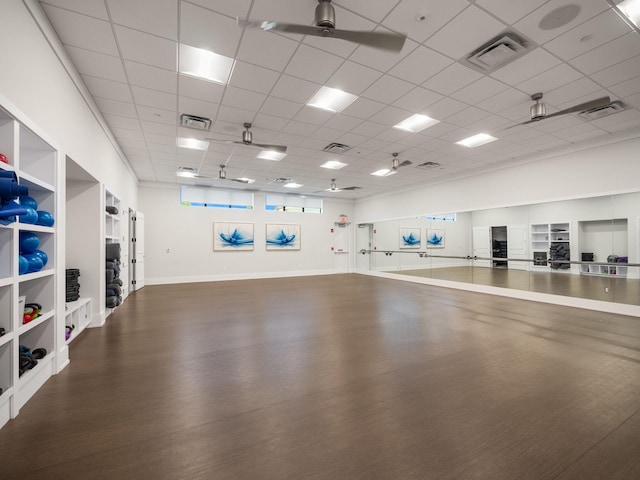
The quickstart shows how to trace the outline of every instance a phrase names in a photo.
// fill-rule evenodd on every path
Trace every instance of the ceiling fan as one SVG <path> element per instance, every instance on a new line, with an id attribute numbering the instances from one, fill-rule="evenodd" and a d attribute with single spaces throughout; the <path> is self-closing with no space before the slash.
<path id="1" fill-rule="evenodd" d="M 344 30 L 335 29 L 335 11 L 330 0 L 319 0 L 315 10 L 315 17 L 313 25 L 290 24 L 276 21 L 244 21 L 238 20 L 239 25 L 254 28 L 259 28 L 265 31 L 276 31 L 288 33 L 334 38 L 340 39 L 369 46 L 374 48 L 397 52 L 401 50 L 406 39 L 405 35 L 393 33 Z"/>
<path id="2" fill-rule="evenodd" d="M 349 191 L 353 191 L 363 188 L 358 186 L 353 186 L 338 188 L 336 184 L 336 178 L 332 179 L 331 180 L 330 188 L 325 190 L 325 191 L 334 192 Z"/>
<path id="3" fill-rule="evenodd" d="M 252 183 L 251 179 L 243 178 L 227 178 L 226 175 L 225 165 L 220 165 L 220 169 L 217 177 L 212 177 L 208 176 L 200 175 L 198 169 L 189 167 L 185 167 L 179 166 L 176 175 L 184 178 L 203 179 L 227 180 L 245 184 Z"/>
<path id="4" fill-rule="evenodd" d="M 393 174 L 397 173 L 398 168 L 401 167 L 407 166 L 412 164 L 412 162 L 408 160 L 401 162 L 398 160 L 399 153 L 393 153 L 392 166 L 391 170 L 386 174 L 387 176 Z"/>
<path id="5" fill-rule="evenodd" d="M 608 96 L 598 98 L 548 115 L 546 115 L 546 109 L 545 104 L 541 102 L 543 96 L 542 92 L 531 95 L 531 99 L 535 102 L 530 108 L 531 119 L 513 126 L 528 124 L 534 122 L 567 114 L 574 113 L 596 109 L 609 105 L 612 102 Z"/>
<path id="6" fill-rule="evenodd" d="M 242 133 L 242 141 L 223 140 L 210 138 L 205 139 L 207 140 L 220 143 L 224 143 L 243 144 L 248 146 L 252 146 L 281 153 L 285 153 L 287 151 L 287 147 L 282 145 L 255 143 L 253 142 L 251 128 L 252 124 L 247 122 L 243 124 L 245 129 Z"/>

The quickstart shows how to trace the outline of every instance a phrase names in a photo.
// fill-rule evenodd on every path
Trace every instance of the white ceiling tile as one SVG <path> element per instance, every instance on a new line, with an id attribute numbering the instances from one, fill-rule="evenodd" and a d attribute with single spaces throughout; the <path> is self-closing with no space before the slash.
<path id="1" fill-rule="evenodd" d="M 339 114 L 329 119 L 323 126 L 340 130 L 344 132 L 352 131 L 353 128 L 362 123 L 362 120 L 357 118 L 345 115 Z"/>
<path id="2" fill-rule="evenodd" d="M 286 124 L 286 131 L 292 134 L 306 136 L 311 135 L 318 128 L 317 125 L 307 124 L 302 122 L 296 121 L 291 121 Z"/>
<path id="3" fill-rule="evenodd" d="M 120 116 L 133 118 L 137 118 L 137 115 L 135 105 L 132 103 L 96 97 L 95 100 L 102 113 Z"/>
<path id="4" fill-rule="evenodd" d="M 133 103 L 133 100 L 128 83 L 120 82 L 84 75 L 82 77 L 85 84 L 93 96 Z"/>
<path id="5" fill-rule="evenodd" d="M 263 113 L 258 113 L 255 118 L 254 124 L 259 125 L 268 125 L 271 130 L 278 131 L 283 130 L 290 121 L 285 118 L 283 118 L 270 115 L 267 115 Z"/>
<path id="6" fill-rule="evenodd" d="M 168 124 L 169 125 L 177 125 L 177 114 L 175 110 L 165 110 L 157 108 L 145 106 L 138 106 L 137 110 L 140 121 L 144 120 L 152 122 Z"/>
<path id="7" fill-rule="evenodd" d="M 229 57 L 235 56 L 242 31 L 235 19 L 227 17 L 185 2 L 181 2 L 180 33 L 180 43 L 207 50 Z"/>
<path id="8" fill-rule="evenodd" d="M 157 145 L 161 145 L 176 146 L 176 134 L 175 132 L 171 135 L 145 134 L 145 138 L 147 142 Z M 189 136 L 186 138 L 194 138 L 196 137 Z"/>
<path id="9" fill-rule="evenodd" d="M 135 62 L 125 60 L 124 64 L 129 82 L 134 85 L 170 93 L 176 93 L 178 89 L 178 75 L 176 72 Z"/>
<path id="10" fill-rule="evenodd" d="M 504 83 L 495 80 L 487 76 L 485 76 L 469 85 L 451 94 L 451 97 L 468 104 L 473 105 L 484 100 L 500 93 L 508 88 Z"/>
<path id="11" fill-rule="evenodd" d="M 201 79 L 184 75 L 178 75 L 179 85 L 178 92 L 181 97 L 187 97 L 214 103 L 219 103 L 221 102 L 225 87 L 223 85 L 211 82 Z"/>
<path id="12" fill-rule="evenodd" d="M 461 64 L 456 62 L 446 68 L 423 83 L 422 86 L 444 95 L 448 95 L 482 77 L 483 75 Z"/>
<path id="13" fill-rule="evenodd" d="M 142 130 L 146 133 L 152 134 L 171 135 L 175 136 L 176 132 L 176 128 L 175 126 L 158 123 L 147 121 L 140 122 L 142 126 Z"/>
<path id="14" fill-rule="evenodd" d="M 108 20 L 109 16 L 104 3 L 104 0 L 46 0 L 41 3 L 57 6 L 76 12 L 87 15 L 104 20 Z"/>
<path id="15" fill-rule="evenodd" d="M 370 121 L 383 125 L 390 127 L 392 127 L 397 124 L 409 117 L 411 114 L 404 110 L 392 106 L 388 106 L 376 114 L 370 117 Z"/>
<path id="16" fill-rule="evenodd" d="M 144 136 L 142 132 L 134 130 L 118 128 L 111 128 L 112 132 L 118 140 L 123 139 L 132 139 L 137 140 L 144 141 Z"/>
<path id="17" fill-rule="evenodd" d="M 382 76 L 380 72 L 350 61 L 344 62 L 326 82 L 326 86 L 339 89 L 355 95 L 359 95 L 374 82 Z"/>
<path id="18" fill-rule="evenodd" d="M 229 84 L 236 87 L 262 93 L 269 93 L 275 84 L 281 73 L 241 61 L 236 61 Z"/>
<path id="19" fill-rule="evenodd" d="M 603 96 L 605 93 L 601 88 L 601 87 L 591 80 L 585 77 L 584 77 L 577 80 L 550 91 L 544 93 L 544 101 L 554 105 L 558 105 L 565 102 L 569 102 L 594 92 L 599 92 L 598 94 L 594 94 L 593 97 Z"/>
<path id="20" fill-rule="evenodd" d="M 549 30 L 544 30 L 539 27 L 539 24 L 542 19 L 556 9 L 567 5 L 567 0 L 551 0 L 525 17 L 521 20 L 514 24 L 515 29 L 541 45 L 558 36 L 566 32 L 610 7 L 605 1 L 599 0 L 582 0 L 578 3 L 573 3 L 581 8 L 576 18 L 561 27 Z"/>
<path id="21" fill-rule="evenodd" d="M 286 100 L 273 97 L 268 97 L 262 107 L 260 112 L 265 114 L 283 118 L 291 119 L 299 112 L 301 108 L 300 104 Z"/>
<path id="22" fill-rule="evenodd" d="M 465 127 L 471 124 L 473 124 L 489 115 L 486 111 L 473 107 L 469 107 L 464 110 L 448 117 L 447 122 L 455 125 Z"/>
<path id="23" fill-rule="evenodd" d="M 230 86 L 227 86 L 221 103 L 224 105 L 233 106 L 247 110 L 258 111 L 266 99 L 266 95 L 259 93 Z"/>
<path id="24" fill-rule="evenodd" d="M 511 125 L 513 123 L 504 117 L 497 115 L 489 115 L 484 117 L 483 117 L 476 121 L 468 122 L 466 127 L 483 133 L 489 133 L 495 136 L 505 128 Z"/>
<path id="25" fill-rule="evenodd" d="M 251 0 L 190 0 L 190 2 L 220 13 L 224 14 L 233 18 L 239 17 L 237 18 L 244 19 L 247 15 L 251 4 Z"/>
<path id="26" fill-rule="evenodd" d="M 620 18 L 612 9 L 605 11 L 592 19 L 561 35 L 544 45 L 545 49 L 565 60 L 568 60 L 617 38 L 629 32 L 630 28 Z"/>
<path id="27" fill-rule="evenodd" d="M 445 2 L 437 0 L 403 0 L 397 4 L 395 8 L 391 13 L 384 21 L 384 26 L 388 28 L 408 35 L 408 37 L 421 44 L 469 5 L 466 0 L 449 0 Z M 415 18 L 419 14 L 426 14 L 426 18 L 421 21 Z"/>
<path id="28" fill-rule="evenodd" d="M 211 102 L 207 102 L 200 99 L 196 99 L 184 96 L 180 96 L 178 102 L 178 113 L 194 115 L 206 118 L 215 119 L 219 108 L 219 104 Z"/>
<path id="29" fill-rule="evenodd" d="M 632 96 L 640 92 L 640 76 L 639 76 L 613 86 L 609 87 L 609 90 L 619 97 L 624 98 L 622 97 Z"/>
<path id="30" fill-rule="evenodd" d="M 475 4 L 482 7 L 508 24 L 512 24 L 542 5 L 549 0 L 476 0 Z"/>
<path id="31" fill-rule="evenodd" d="M 177 41 L 178 0 L 137 0 L 133 2 L 129 0 L 106 0 L 111 18 L 114 23 L 122 25 L 158 36 Z"/>
<path id="32" fill-rule="evenodd" d="M 631 32 L 627 34 L 571 60 L 571 64 L 586 74 L 590 74 L 637 56 L 640 51 L 640 36 L 635 32 Z"/>
<path id="33" fill-rule="evenodd" d="M 353 61 L 382 72 L 386 72 L 392 67 L 400 61 L 408 54 L 417 48 L 418 44 L 408 39 L 399 53 L 380 50 L 362 45 L 360 45 L 348 59 Z"/>
<path id="34" fill-rule="evenodd" d="M 296 42 L 278 35 L 256 29 L 245 29 L 242 43 L 239 48 L 238 59 L 267 68 L 280 71 L 287 65 L 298 45 Z"/>
<path id="35" fill-rule="evenodd" d="M 574 69 L 565 64 L 561 64 L 556 67 L 519 84 L 518 83 L 518 88 L 525 92 L 529 92 L 532 94 L 539 92 L 543 93 L 554 89 L 582 77 L 582 75 Z"/>
<path id="36" fill-rule="evenodd" d="M 373 138 L 380 134 L 384 131 L 389 128 L 387 125 L 383 125 L 369 121 L 364 121 L 359 125 L 353 128 L 352 132 L 360 135 L 364 135 Z"/>
<path id="37" fill-rule="evenodd" d="M 221 105 L 218 110 L 217 119 L 227 122 L 236 124 L 241 125 L 246 122 L 251 122 L 255 114 L 254 112 L 234 107 Z"/>
<path id="38" fill-rule="evenodd" d="M 471 5 L 429 39 L 426 45 L 454 59 L 458 59 L 471 52 L 484 43 L 492 38 L 505 29 L 506 25 L 498 21 L 475 6 Z"/>
<path id="39" fill-rule="evenodd" d="M 79 73 L 86 75 L 103 78 L 120 82 L 127 82 L 120 58 L 70 46 L 67 46 L 66 49 Z"/>
<path id="40" fill-rule="evenodd" d="M 113 128 L 119 128 L 135 130 L 141 130 L 140 121 L 136 118 L 125 117 L 103 113 L 103 115 L 109 126 Z"/>
<path id="41" fill-rule="evenodd" d="M 640 54 L 617 64 L 595 73 L 591 75 L 592 79 L 605 87 L 611 86 L 634 77 L 640 76 Z"/>
<path id="42" fill-rule="evenodd" d="M 343 110 L 342 114 L 352 116 L 361 119 L 367 119 L 385 107 L 385 104 L 371 100 L 361 97 L 360 97 Z"/>
<path id="43" fill-rule="evenodd" d="M 69 45 L 114 56 L 118 56 L 118 50 L 110 23 L 105 21 L 59 8 L 45 5 L 43 7 L 49 19 L 57 31 L 61 33 L 59 35 L 61 42 L 65 45 Z"/>
<path id="44" fill-rule="evenodd" d="M 518 105 L 529 104 L 530 102 L 530 96 L 512 88 L 505 89 L 499 93 L 476 104 L 477 107 L 492 113 L 498 113 L 504 110 Z"/>
<path id="45" fill-rule="evenodd" d="M 287 75 L 282 75 L 279 79 L 271 92 L 273 96 L 301 104 L 306 104 L 316 92 L 320 89 L 321 85 L 305 80 Z"/>
<path id="46" fill-rule="evenodd" d="M 351 132 L 338 137 L 337 140 L 338 142 L 344 144 L 354 147 L 361 145 L 365 143 L 369 140 L 369 137 L 363 136 Z"/>
<path id="47" fill-rule="evenodd" d="M 168 110 L 176 109 L 177 105 L 177 95 L 144 88 L 135 86 L 131 87 L 131 88 L 135 103 L 138 105 L 150 106 Z"/>
<path id="48" fill-rule="evenodd" d="M 332 142 L 336 140 L 340 136 L 344 133 L 342 131 L 326 127 L 319 127 L 312 135 L 312 137 L 318 139 L 328 142 Z"/>
<path id="49" fill-rule="evenodd" d="M 154 66 L 172 71 L 177 71 L 177 43 L 173 41 L 161 38 L 124 27 L 115 25 L 114 28 L 118 44 L 124 58 L 130 60 L 148 65 Z"/>
<path id="50" fill-rule="evenodd" d="M 294 119 L 301 122 L 316 125 L 322 125 L 326 122 L 333 117 L 333 113 L 323 110 L 315 108 L 309 107 L 304 107 L 295 115 Z"/>
<path id="51" fill-rule="evenodd" d="M 454 61 L 430 49 L 423 46 L 420 46 L 408 55 L 387 72 L 392 75 L 415 84 L 421 84 L 434 75 L 440 72 Z"/>
<path id="52" fill-rule="evenodd" d="M 363 17 L 369 20 L 377 23 L 383 20 L 387 16 L 394 6 L 397 0 L 380 2 L 373 2 L 370 0 L 337 0 L 334 2 L 337 6 L 341 6 L 349 9 L 354 12 L 358 12 Z"/>
<path id="53" fill-rule="evenodd" d="M 412 84 L 390 76 L 383 76 L 362 93 L 362 96 L 371 100 L 389 104 L 406 94 L 414 88 Z"/>
<path id="54" fill-rule="evenodd" d="M 640 112 L 636 109 L 631 109 L 607 116 L 591 121 L 591 125 L 610 131 L 618 131 L 615 127 L 618 124 L 627 123 L 623 129 L 630 128 L 640 123 Z"/>
<path id="55" fill-rule="evenodd" d="M 508 84 L 515 85 L 558 65 L 561 61 L 542 48 L 537 48 L 527 53 L 513 62 L 491 73 L 491 76 Z"/>
<path id="56" fill-rule="evenodd" d="M 443 96 L 425 88 L 420 87 L 416 87 L 398 99 L 394 104 L 396 106 L 412 113 L 421 113 L 431 105 L 442 99 Z"/>
<path id="57" fill-rule="evenodd" d="M 327 80 L 338 68 L 343 63 L 343 59 L 320 50 L 304 45 L 300 45 L 298 49 L 285 69 L 285 73 L 317 83 L 324 84 Z"/>

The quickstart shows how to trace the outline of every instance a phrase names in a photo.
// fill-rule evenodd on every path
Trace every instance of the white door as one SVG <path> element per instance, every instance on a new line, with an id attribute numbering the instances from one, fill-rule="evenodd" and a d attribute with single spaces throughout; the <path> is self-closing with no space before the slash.
<path id="1" fill-rule="evenodd" d="M 509 259 L 527 259 L 527 230 L 525 225 L 507 225 L 507 255 Z M 509 269 L 527 270 L 529 263 L 524 261 L 520 262 L 510 260 L 508 264 Z"/>
<path id="2" fill-rule="evenodd" d="M 334 233 L 333 245 L 334 259 L 334 267 L 337 272 L 349 272 L 349 223 L 335 223 L 333 231 Z"/>
<path id="3" fill-rule="evenodd" d="M 473 252 L 473 256 L 486 258 L 490 258 L 492 256 L 491 241 L 491 234 L 490 227 L 473 227 L 472 237 Z M 472 264 L 479 267 L 491 267 L 491 260 L 477 260 Z"/>
<path id="4" fill-rule="evenodd" d="M 356 268 L 364 270 L 369 270 L 372 268 L 371 263 L 372 254 L 368 253 L 372 248 L 372 224 L 358 224 L 356 228 Z M 363 254 L 362 255 L 361 250 L 367 250 L 367 253 Z"/>
<path id="5" fill-rule="evenodd" d="M 133 291 L 143 288 L 145 284 L 144 267 L 145 266 L 144 261 L 145 256 L 144 251 L 144 213 L 136 211 L 133 214 L 131 225 L 132 225 L 131 238 L 131 279 L 132 277 L 131 288 Z"/>

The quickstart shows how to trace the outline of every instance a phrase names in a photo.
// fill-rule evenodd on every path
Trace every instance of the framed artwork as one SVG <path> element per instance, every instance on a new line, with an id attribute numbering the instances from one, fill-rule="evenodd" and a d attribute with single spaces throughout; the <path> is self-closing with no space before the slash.
<path id="1" fill-rule="evenodd" d="M 245 251 L 254 249 L 254 226 L 250 223 L 228 223 L 214 222 L 213 251 Z"/>
<path id="2" fill-rule="evenodd" d="M 427 229 L 427 237 L 426 241 L 427 245 L 427 248 L 444 248 L 445 244 L 445 229 Z"/>
<path id="3" fill-rule="evenodd" d="M 300 250 L 300 233 L 301 229 L 299 224 L 266 224 L 266 250 Z"/>
<path id="4" fill-rule="evenodd" d="M 400 231 L 399 238 L 399 245 L 400 249 L 419 249 L 421 246 L 421 229 L 418 227 L 402 227 L 398 230 Z"/>

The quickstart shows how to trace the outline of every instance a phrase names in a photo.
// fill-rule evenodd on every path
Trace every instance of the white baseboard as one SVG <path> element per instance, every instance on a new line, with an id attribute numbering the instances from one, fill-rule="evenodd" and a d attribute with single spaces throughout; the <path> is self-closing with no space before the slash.
<path id="1" fill-rule="evenodd" d="M 263 279 L 273 278 L 294 277 L 322 275 L 328 275 L 346 273 L 351 273 L 346 271 L 338 271 L 332 269 L 330 270 L 296 271 L 284 272 L 275 272 L 257 273 L 235 274 L 211 275 L 185 276 L 183 277 L 169 277 L 145 278 L 145 285 L 164 285 L 169 284 L 192 283 L 238 280 Z"/>

